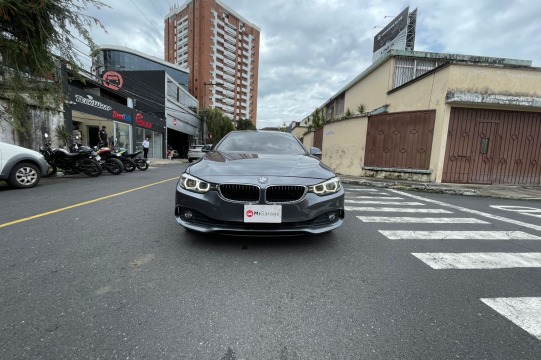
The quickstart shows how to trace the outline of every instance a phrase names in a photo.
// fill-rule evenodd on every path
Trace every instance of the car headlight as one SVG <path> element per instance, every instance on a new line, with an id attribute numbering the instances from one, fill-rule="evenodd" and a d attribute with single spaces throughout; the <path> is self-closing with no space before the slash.
<path id="1" fill-rule="evenodd" d="M 179 183 L 182 188 L 186 190 L 195 192 L 200 193 L 205 193 L 211 190 L 211 184 L 185 173 L 184 172 L 181 176 Z"/>
<path id="2" fill-rule="evenodd" d="M 310 186 L 308 191 L 311 192 L 315 193 L 316 195 L 323 196 L 333 194 L 337 192 L 341 189 L 341 186 L 340 179 L 337 177 L 331 179 L 316 185 Z"/>

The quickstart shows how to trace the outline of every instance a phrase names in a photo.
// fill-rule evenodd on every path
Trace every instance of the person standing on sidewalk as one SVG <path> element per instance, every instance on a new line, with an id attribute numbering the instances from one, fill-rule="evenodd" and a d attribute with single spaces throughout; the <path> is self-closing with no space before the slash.
<path id="1" fill-rule="evenodd" d="M 106 130 L 106 126 L 102 126 L 102 130 L 98 132 L 98 138 L 100 143 L 102 143 L 101 147 L 107 147 L 108 145 L 108 138 Z"/>
<path id="2" fill-rule="evenodd" d="M 143 150 L 143 154 L 146 161 L 147 158 L 150 144 L 149 139 L 149 137 L 146 137 L 144 141 L 142 142 Z"/>

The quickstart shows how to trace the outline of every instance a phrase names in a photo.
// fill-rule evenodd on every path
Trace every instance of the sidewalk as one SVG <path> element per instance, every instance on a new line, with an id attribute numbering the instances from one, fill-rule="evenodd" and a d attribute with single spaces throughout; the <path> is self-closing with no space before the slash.
<path id="1" fill-rule="evenodd" d="M 349 184 L 378 187 L 425 192 L 487 197 L 505 199 L 541 200 L 541 186 L 500 185 L 453 184 L 449 183 L 427 183 L 401 180 L 385 179 L 379 179 L 363 177 L 355 177 L 343 175 L 339 175 L 342 183 Z M 148 159 L 150 167 L 166 165 L 179 165 L 185 163 L 189 163 L 187 159 L 176 158 L 171 160 L 165 159 Z"/>

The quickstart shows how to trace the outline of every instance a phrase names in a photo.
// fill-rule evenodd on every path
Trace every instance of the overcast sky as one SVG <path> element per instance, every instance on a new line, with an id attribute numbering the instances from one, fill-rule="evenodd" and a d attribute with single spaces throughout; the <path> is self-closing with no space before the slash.
<path id="1" fill-rule="evenodd" d="M 529 0 L 423 0 L 416 1 L 387 0 L 220 0 L 261 30 L 257 128 L 272 127 L 302 120 L 368 67 L 372 61 L 373 38 L 390 20 L 408 6 L 411 10 L 418 8 L 415 50 L 531 60 L 536 67 L 541 67 L 541 1 Z M 111 9 L 89 9 L 88 13 L 98 18 L 108 32 L 93 27 L 91 34 L 97 44 L 125 46 L 163 59 L 163 21 L 173 4 L 185 4 L 184 0 L 103 0 Z M 81 45 L 81 50 L 87 53 L 88 49 Z"/>

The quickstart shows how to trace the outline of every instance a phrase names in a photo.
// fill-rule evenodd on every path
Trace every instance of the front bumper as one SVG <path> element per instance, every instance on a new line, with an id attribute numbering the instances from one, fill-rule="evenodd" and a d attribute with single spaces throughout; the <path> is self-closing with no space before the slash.
<path id="1" fill-rule="evenodd" d="M 190 230 L 205 233 L 221 233 L 245 235 L 252 234 L 272 234 L 279 235 L 302 234 L 316 234 L 328 232 L 342 225 L 344 217 L 344 188 L 334 195 L 321 196 L 311 193 L 306 194 L 299 202 L 282 204 L 282 223 L 250 223 L 244 222 L 244 203 L 228 201 L 219 196 L 218 191 L 210 191 L 205 194 L 194 193 L 177 186 L 176 191 L 175 216 L 177 223 Z M 185 216 L 189 212 L 190 216 Z"/>

